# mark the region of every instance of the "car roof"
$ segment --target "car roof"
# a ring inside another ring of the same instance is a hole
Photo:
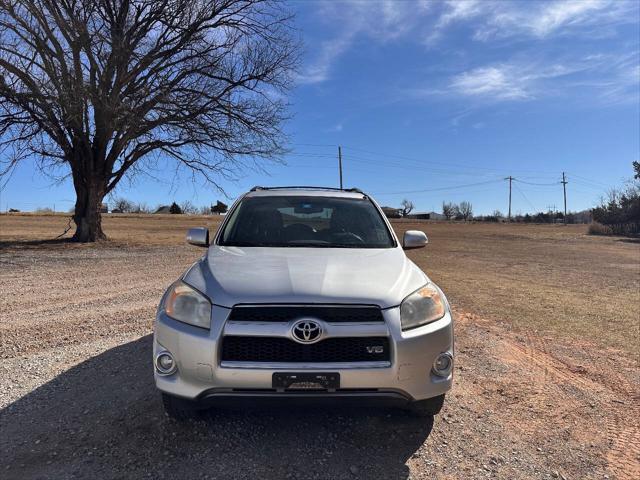
[[[342,189],[326,187],[292,186],[286,187],[254,187],[245,195],[248,197],[284,196],[306,196],[329,197],[351,198],[362,199],[368,196],[358,189]]]

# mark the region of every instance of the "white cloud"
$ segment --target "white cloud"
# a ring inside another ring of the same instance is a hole
[[[500,99],[517,100],[530,98],[527,88],[526,82],[515,76],[511,67],[499,66],[493,66],[489,67],[482,67],[469,71],[461,73],[453,78],[450,85],[450,89],[455,92],[468,96],[473,96],[490,97],[496,99]]]
[[[426,40],[428,44],[435,43],[441,37],[442,33],[449,25],[468,20],[486,12],[488,7],[493,8],[493,4],[487,1],[475,0],[449,0],[445,2],[443,11],[432,28]]]
[[[332,133],[338,133],[343,131],[344,125],[342,121],[339,122],[325,129],[325,132]]]
[[[451,76],[443,87],[434,89],[413,90],[415,96],[452,96],[474,98],[482,102],[515,101],[533,100],[545,97],[561,96],[565,97],[580,96],[605,103],[620,103],[637,102],[640,85],[640,68],[638,64],[638,51],[630,54],[604,54],[590,55],[578,60],[561,63],[546,64],[542,61],[528,61],[520,60],[476,67]]]
[[[347,33],[340,37],[322,42],[317,56],[313,62],[307,66],[297,79],[299,83],[310,84],[322,82],[328,79],[330,70],[333,64],[339,56],[343,54],[350,46],[353,39],[354,33]]]
[[[334,64],[359,40],[381,44],[403,39],[426,39],[430,46],[446,41],[447,31],[455,26],[465,26],[476,41],[488,42],[493,39],[514,37],[539,39],[570,35],[591,38],[614,32],[613,27],[638,21],[638,0],[556,0],[536,2],[521,0],[514,1],[496,0],[423,0],[416,2],[388,0],[374,1],[349,0],[318,2],[316,10],[317,17],[334,28],[335,36],[320,43],[318,47],[309,52],[310,61],[298,77],[299,83],[316,84],[330,79]],[[521,100],[538,97],[541,84],[550,87],[546,80],[570,74],[563,65],[572,65],[570,69],[591,68],[596,62],[593,58],[586,67],[579,61],[542,61],[539,57],[537,62],[531,61],[526,65],[512,61],[481,66],[462,72],[454,77],[448,85],[428,90],[412,89],[413,94],[423,95],[450,94],[457,91],[461,95],[507,100]],[[613,83],[620,82],[636,73],[633,69],[620,67],[617,77],[601,69],[600,74],[606,76]]]
[[[577,89],[605,104],[633,104],[637,105],[640,100],[640,51],[636,51],[626,54],[603,54],[587,56],[584,61],[586,75],[574,79],[566,85],[566,89]]]
[[[416,28],[424,14],[428,12],[431,1],[423,0],[417,3],[411,2],[400,2],[393,0],[386,0],[378,2],[366,2],[355,0],[341,2],[328,1],[319,3],[318,16],[328,24],[339,25],[339,33],[333,38],[321,43],[317,53],[311,56],[311,61],[297,78],[300,83],[319,83],[328,79],[333,65],[353,44],[359,36],[380,43],[392,41],[407,35]]]
[[[632,23],[637,20],[638,6],[636,0],[556,0],[547,2],[521,2],[486,1],[468,8],[461,13],[454,5],[440,17],[448,20],[443,23],[439,22],[436,29],[438,33],[450,24],[474,18],[474,24],[470,26],[474,31],[473,39],[482,41],[519,35],[537,38],[544,38],[554,35],[581,34],[592,36],[617,24]]]
[[[597,12],[608,9],[612,6],[610,0],[578,0],[580,1],[557,2],[550,4],[544,8],[537,14],[531,16],[525,26],[531,29],[533,33],[539,36],[545,36],[561,27],[583,24],[590,21]]]

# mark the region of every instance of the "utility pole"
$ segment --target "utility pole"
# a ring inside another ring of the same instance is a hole
[[[563,186],[564,202],[564,211],[563,222],[566,226],[567,222],[567,205],[566,188],[566,184],[568,183],[566,179],[565,172],[562,172],[562,182]]]
[[[509,199],[508,218],[509,223],[511,220],[511,212],[512,192],[512,183],[513,177],[511,176],[508,177],[504,179],[507,180],[509,180]]]
[[[342,161],[341,146],[338,146],[338,151],[339,167],[340,187],[340,189],[343,189],[343,182],[342,165]]]

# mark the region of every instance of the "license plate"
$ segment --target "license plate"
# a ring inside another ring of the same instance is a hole
[[[301,390],[332,390],[340,388],[340,373],[313,373],[305,372],[299,373],[279,372],[272,375],[272,387],[278,389]]]

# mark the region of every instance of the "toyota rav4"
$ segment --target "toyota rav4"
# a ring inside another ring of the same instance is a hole
[[[404,250],[426,246],[428,237],[421,231],[407,230],[400,242],[382,211],[372,198],[356,189],[346,190],[306,187],[254,188],[236,201],[210,244],[208,228],[189,229],[187,242],[209,248],[204,256],[191,266],[165,293],[158,309],[154,330],[153,355],[156,388],[160,389],[167,414],[180,420],[217,402],[239,403],[268,397],[282,403],[288,399],[317,400],[331,399],[338,403],[379,401],[404,407],[420,415],[437,415],[452,384],[454,345],[451,309],[443,292],[406,256]]]

